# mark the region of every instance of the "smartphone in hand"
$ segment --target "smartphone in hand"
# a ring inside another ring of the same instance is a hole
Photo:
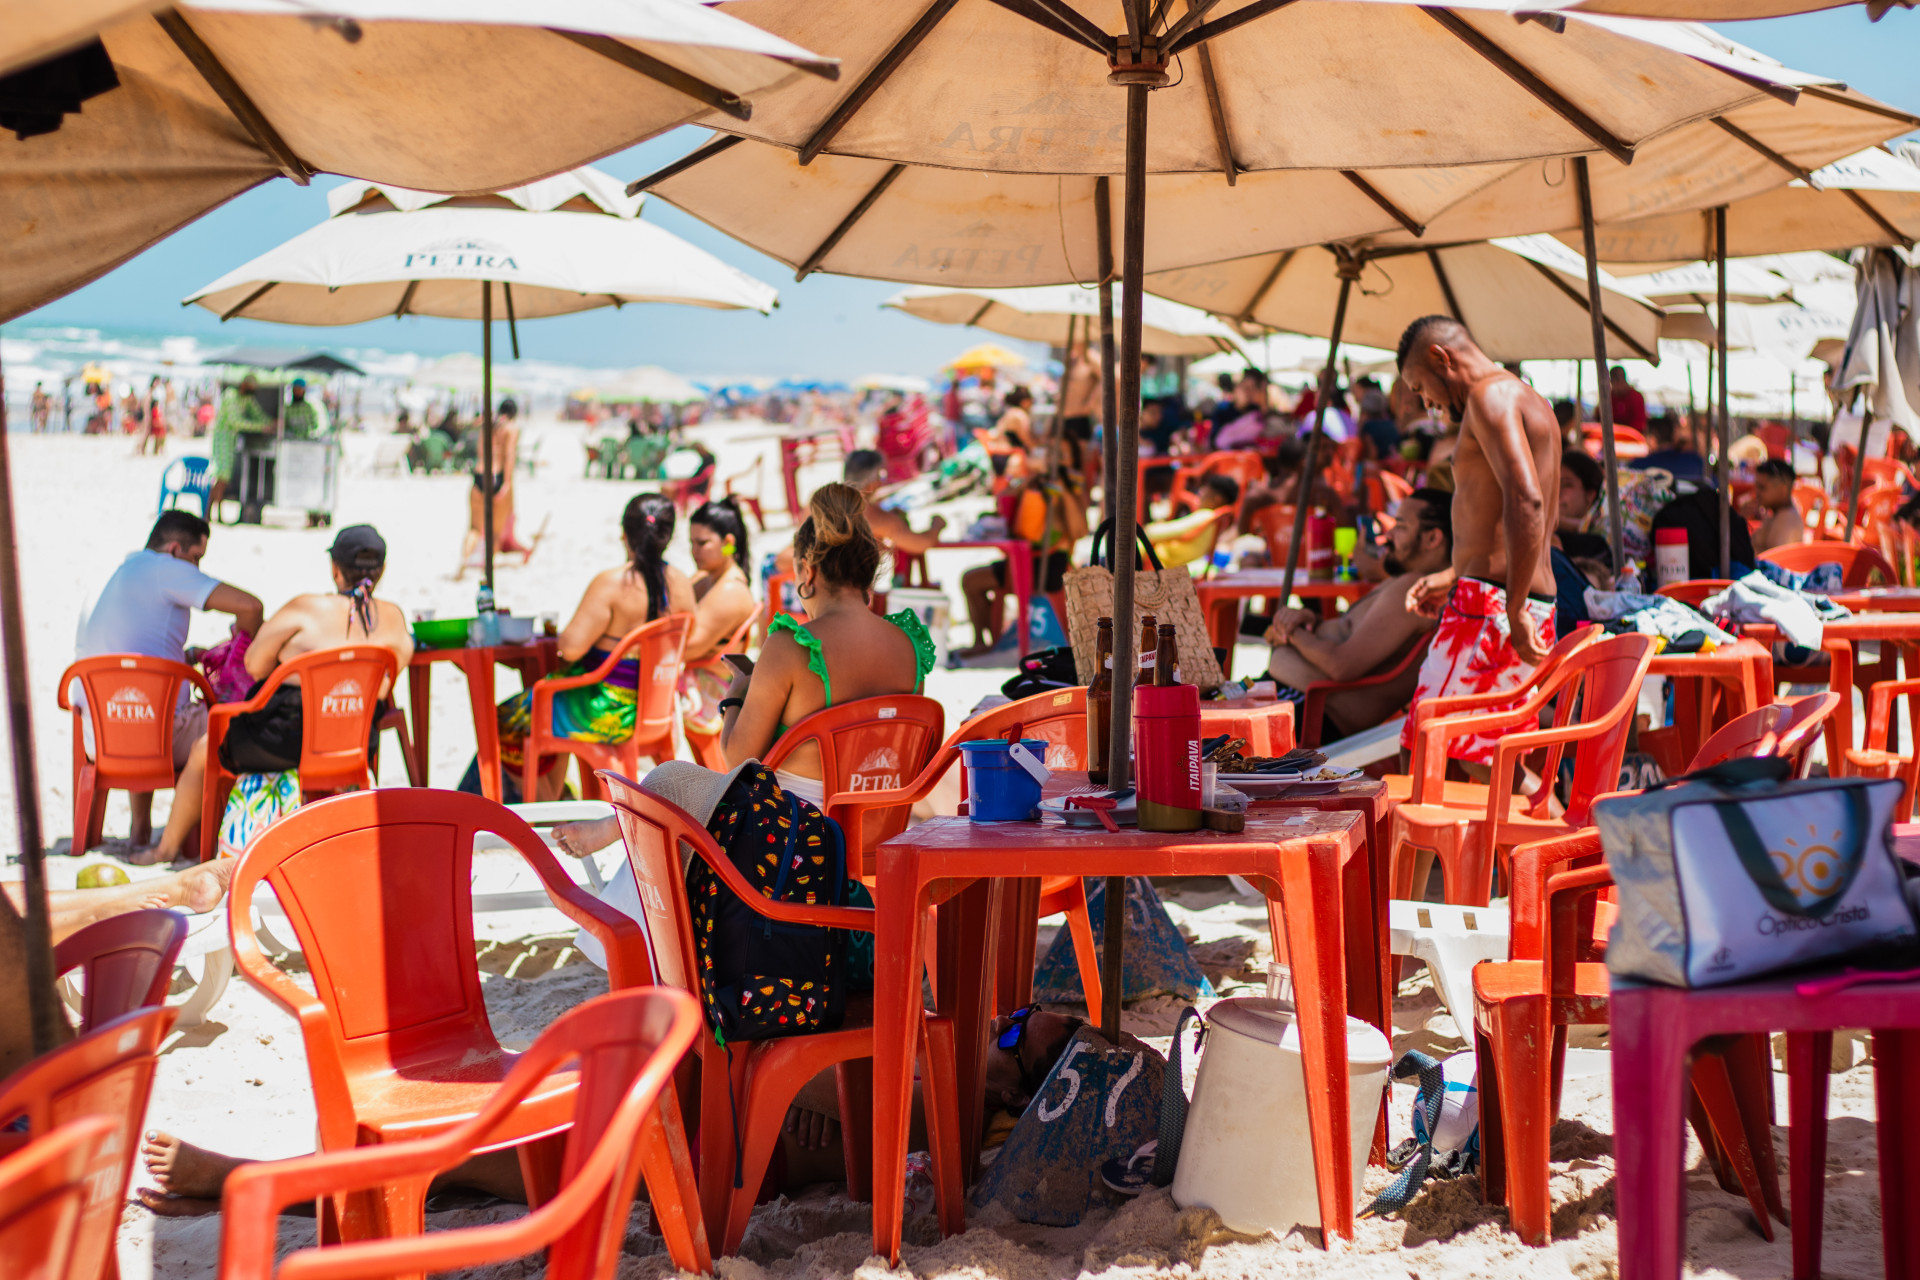
[[[755,665],[751,657],[744,654],[723,654],[723,660],[741,674],[751,676]]]

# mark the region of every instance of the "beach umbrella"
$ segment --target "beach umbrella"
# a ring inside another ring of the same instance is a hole
[[[1626,289],[1550,236],[1539,235],[1467,245],[1357,249],[1347,246],[1297,250],[1156,275],[1147,282],[1155,292],[1251,324],[1328,337],[1331,348],[1348,339],[1384,348],[1395,347],[1407,325],[1425,314],[1449,314],[1466,325],[1482,349],[1496,361],[1581,357],[1595,350],[1594,330],[1601,326],[1639,357],[1657,362],[1662,310]],[[1312,475],[1334,368],[1331,355],[1323,372],[1302,478]],[[1308,508],[1302,490],[1282,589],[1290,591],[1304,537]],[[1620,555],[1620,528],[1613,529],[1615,559]]]
[[[943,366],[947,370],[963,376],[970,372],[1003,369],[1023,369],[1028,363],[1025,357],[998,344],[992,343],[982,343],[967,349]]]
[[[1849,537],[1856,518],[1866,455],[1867,426],[1882,418],[1912,437],[1920,437],[1920,307],[1913,304],[1915,290],[1920,288],[1920,270],[1916,270],[1909,255],[1894,249],[1871,249],[1857,263],[1858,295],[1852,328],[1834,376],[1834,389],[1842,395],[1861,394],[1863,427],[1848,510]]]
[[[482,472],[492,475],[492,332],[496,304],[503,310],[517,359],[517,320],[637,303],[659,303],[771,312],[777,291],[640,217],[640,199],[627,197],[613,178],[589,168],[488,196],[455,197],[361,182],[345,184],[328,195],[334,216],[184,298],[221,316],[310,325],[352,324],[384,316],[424,315],[480,321],[482,325]],[[486,584],[493,581],[492,508],[483,502]]]
[[[774,6],[744,0],[723,6],[795,41],[832,47],[850,73],[851,87],[822,92],[798,83],[747,122],[700,121],[720,130],[786,146],[808,162],[827,152],[886,162],[885,170],[828,236],[838,238],[913,165],[1010,173],[1123,177],[1118,242],[1106,199],[1095,198],[1095,281],[1112,281],[1115,256],[1124,292],[1108,371],[1107,510],[1129,514],[1136,499],[1148,173],[1213,173],[1231,183],[1246,171],[1324,168],[1358,176],[1408,165],[1484,165],[1603,150],[1625,162],[1639,145],[1670,129],[1759,100],[1770,77],[1746,74],[1760,62],[1688,28],[1584,16],[1517,22],[1493,3],[1434,6],[1340,0],[1251,0],[1228,10],[1216,0],[1127,0],[1090,7],[1085,0],[941,0],[889,8],[845,2]],[[1105,1030],[1118,1036],[1123,889],[1108,889]],[[1129,782],[1131,716],[1115,716],[1109,752],[1115,787]],[[1114,658],[1116,704],[1131,706],[1132,630],[1119,627]],[[1115,564],[1114,616],[1132,617],[1134,560],[1122,554]],[[876,1188],[876,1220],[895,1216],[897,1187]],[[1382,74],[1382,68],[1418,68],[1418,74]]]
[[[598,386],[576,393],[576,398],[607,404],[653,403],[666,404],[698,403],[707,399],[706,394],[685,378],[657,366],[644,366],[631,369]]]
[[[946,289],[928,286],[910,287],[881,304],[934,323],[968,325],[1017,339],[1065,347],[1077,339],[1085,341],[1100,311],[1097,291],[1076,285],[1056,285],[1014,289]],[[1153,355],[1207,355],[1224,351],[1238,352],[1235,332],[1207,312],[1152,296],[1143,299],[1142,350]]]
[[[29,131],[0,143],[0,320],[10,319],[84,284],[244,190],[281,174],[303,185],[319,171],[430,190],[483,192],[555,173],[617,151],[709,111],[731,119],[750,112],[750,100],[808,72],[833,75],[836,64],[693,0],[547,0],[535,7],[502,0],[328,0],[321,14],[303,0],[218,0],[168,7],[115,5],[97,0],[5,0],[0,13],[0,124]],[[21,65],[52,51],[56,61]]]
[[[1555,7],[1570,10],[1645,18],[1697,22],[1729,22],[1796,15],[1846,7],[1861,0],[1573,0]],[[1920,0],[1865,0],[1864,6],[1871,20],[1876,22],[1894,8],[1912,9]]]
[[[1695,305],[1705,308],[1717,297],[1717,271],[1714,264],[1698,261],[1650,273],[1633,275],[1616,274],[1615,279],[1620,286],[1663,307]],[[1785,278],[1749,261],[1734,259],[1728,263],[1728,297],[1731,304],[1761,305],[1778,301],[1791,293],[1792,286]]]

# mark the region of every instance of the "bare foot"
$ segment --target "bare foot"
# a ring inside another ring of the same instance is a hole
[[[620,835],[617,818],[607,817],[601,819],[576,821],[556,824],[552,829],[553,841],[563,851],[577,858],[584,858],[612,844]]]
[[[160,1130],[147,1130],[141,1151],[148,1171],[166,1195],[177,1198],[212,1200],[217,1205],[225,1179],[232,1170],[247,1161],[202,1149]]]
[[[208,862],[194,865],[176,873],[170,880],[169,892],[174,901],[170,904],[198,913],[212,911],[226,895],[237,860],[233,858],[219,857]]]
[[[149,1211],[157,1216],[170,1217],[184,1217],[205,1216],[217,1213],[221,1210],[221,1201],[217,1199],[171,1196],[147,1187],[136,1188],[134,1193],[136,1200]]]
[[[166,865],[175,860],[162,852],[159,844],[144,848],[136,849],[123,855],[115,855],[128,864],[138,866]]]

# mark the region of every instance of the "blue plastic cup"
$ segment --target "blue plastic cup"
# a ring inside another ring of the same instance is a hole
[[[1007,739],[969,741],[958,744],[968,776],[969,815],[974,822],[1032,821],[1037,819],[1043,786],[1011,755]],[[1022,744],[1037,759],[1044,759],[1047,743],[1043,740],[1022,740]]]

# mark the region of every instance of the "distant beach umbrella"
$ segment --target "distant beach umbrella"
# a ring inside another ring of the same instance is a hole
[[[1086,341],[1100,308],[1096,291],[1073,284],[1015,289],[944,289],[928,286],[909,287],[881,305],[934,323],[962,325],[984,329],[1007,337],[1065,347],[1075,340]],[[1207,312],[1148,295],[1143,301],[1142,350],[1153,355],[1204,355],[1239,350],[1236,332]]]

